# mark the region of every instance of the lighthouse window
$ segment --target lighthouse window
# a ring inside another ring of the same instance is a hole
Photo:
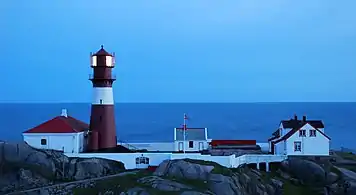
[[[47,140],[45,139],[41,139],[41,145],[47,145]]]
[[[101,98],[100,100],[100,104],[103,104],[103,100]]]

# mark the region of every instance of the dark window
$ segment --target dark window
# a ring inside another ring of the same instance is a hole
[[[100,100],[100,104],[103,104],[103,100],[101,98]]]
[[[301,142],[297,141],[299,142],[294,142],[294,151],[301,151]]]
[[[300,138],[301,137],[305,137],[306,135],[306,130],[300,130],[299,133]]]
[[[149,158],[147,157],[137,157],[136,160],[136,164],[149,164]]]
[[[45,139],[41,139],[41,145],[47,145],[47,140]]]
[[[189,148],[193,148],[193,141],[189,141]]]
[[[310,137],[316,137],[316,130],[310,130]]]

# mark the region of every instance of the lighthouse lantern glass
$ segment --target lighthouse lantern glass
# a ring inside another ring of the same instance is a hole
[[[92,56],[91,59],[91,66],[97,66],[97,56]]]
[[[106,56],[106,66],[111,67],[115,66],[114,65],[114,58],[111,56]]]

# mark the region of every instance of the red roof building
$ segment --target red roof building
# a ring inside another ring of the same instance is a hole
[[[58,116],[54,118],[35,127],[28,130],[22,133],[75,133],[82,132],[89,129],[89,125],[79,120],[69,116]]]
[[[58,116],[35,127],[23,132],[23,138],[26,143],[35,148],[44,149],[48,149],[62,151],[66,153],[77,153],[85,151],[87,143],[86,136],[89,129],[89,125],[83,122],[72,117],[67,115],[66,110],[64,109],[61,116]]]

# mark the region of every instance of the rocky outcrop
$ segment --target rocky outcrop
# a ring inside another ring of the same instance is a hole
[[[211,171],[213,170],[214,166],[209,166],[197,164],[190,163],[184,160],[164,160],[156,170],[153,175],[160,176],[166,176],[182,178],[190,179],[194,179],[207,180]]]
[[[62,153],[62,152],[50,150],[41,150],[33,148],[23,142],[19,143],[0,142],[0,192],[7,192],[50,185],[61,182],[65,182],[103,176],[105,175],[117,173],[125,170],[123,163],[103,159],[91,158],[85,159],[73,158],[69,158]]]

